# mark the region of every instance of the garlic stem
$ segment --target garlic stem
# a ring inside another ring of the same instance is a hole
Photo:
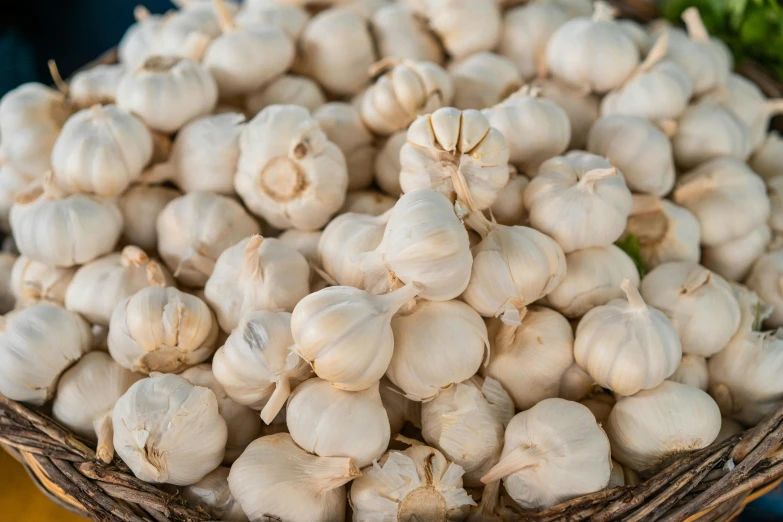
[[[684,11],[681,17],[686,26],[688,34],[691,40],[704,42],[709,41],[709,35],[698,10],[696,7],[690,7]]]
[[[157,184],[172,180],[176,175],[176,170],[174,166],[167,162],[157,164],[144,171],[139,178],[139,182],[143,184]]]
[[[47,64],[49,71],[55,85],[59,91],[63,94],[67,96],[69,92],[69,88],[66,82],[62,78],[60,74],[55,61],[50,59]]]
[[[502,459],[480,479],[485,485],[497,481],[513,473],[523,469],[537,466],[541,459],[540,450],[535,446],[527,446],[529,447],[520,446],[512,451]]]
[[[483,238],[484,238],[499,225],[490,221],[486,217],[481,211],[473,211],[468,214],[464,220],[466,224]]]
[[[137,5],[133,11],[133,15],[136,22],[142,22],[146,20],[150,17],[151,13],[145,6],[141,5]]]
[[[667,55],[669,35],[665,31],[656,41],[643,61],[636,70],[639,72],[644,72],[648,71]]]
[[[404,305],[419,294],[420,294],[423,289],[422,285],[417,282],[412,282],[399,289],[383,295],[375,296],[378,301],[385,306],[386,310],[393,315]]]
[[[114,454],[112,416],[112,411],[110,410],[103,415],[94,420],[93,425],[97,438],[97,448],[96,452],[98,457],[107,464],[112,462]]]
[[[126,268],[133,266],[138,267],[148,262],[149,258],[143,250],[136,246],[129,245],[122,249],[121,260],[121,265]]]
[[[594,9],[592,17],[592,20],[597,21],[601,21],[612,22],[615,17],[615,11],[613,7],[606,2],[602,1],[598,1],[594,3]]]
[[[203,253],[204,249],[203,245],[197,245],[196,248],[189,247],[185,254],[181,259],[174,274],[177,278],[181,273],[183,269],[190,267],[204,274],[211,274],[214,269],[215,264],[215,260],[210,258]]]
[[[263,267],[260,260],[260,256],[258,251],[265,238],[257,234],[252,236],[244,248],[243,259],[243,263],[241,271],[241,277],[244,279],[263,280]]]
[[[274,391],[261,412],[261,418],[265,424],[269,425],[277,415],[285,404],[291,392],[290,380],[287,375],[283,375],[276,381]]]
[[[599,169],[594,169],[587,172],[578,183],[580,187],[591,192],[594,191],[596,182],[606,178],[612,177],[617,175],[617,169],[613,167],[609,168]]]
[[[625,294],[631,308],[647,310],[647,306],[645,302],[641,296],[638,289],[626,278],[621,283],[620,287]]]
[[[767,100],[766,105],[767,111],[770,116],[778,115],[783,113],[783,98],[773,99]]]
[[[361,472],[351,458],[337,457],[319,457],[311,463],[305,463],[303,480],[309,482],[313,487],[314,491],[321,493],[329,491],[344,485],[360,475],[361,477]]]
[[[682,294],[691,294],[709,282],[711,278],[711,272],[705,269],[701,269],[696,273],[690,276],[685,282],[681,291]]]
[[[466,180],[461,170],[461,165],[449,165],[445,168],[449,171],[454,189],[457,196],[457,201],[464,203],[468,210],[471,211],[477,210]]]
[[[213,0],[213,5],[214,5],[219,25],[222,32],[227,33],[235,29],[236,26],[232,15],[226,5],[224,0]]]

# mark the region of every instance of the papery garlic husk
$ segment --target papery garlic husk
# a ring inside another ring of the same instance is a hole
[[[327,287],[304,298],[295,307],[291,320],[291,329],[295,345],[291,350],[308,362],[319,377],[329,381],[337,388],[349,391],[359,391],[369,388],[383,376],[391,361],[395,343],[391,325],[392,316],[406,303],[421,292],[421,285],[413,283],[385,295],[374,295],[355,288],[344,286]]]
[[[463,469],[458,464],[448,461],[438,449],[416,444],[404,451],[390,451],[379,461],[361,471],[363,475],[354,480],[349,493],[354,516],[358,520],[376,521],[387,520],[409,521],[416,520],[462,520],[467,516],[469,506],[477,505],[463,488]]]
[[[511,59],[519,70],[523,79],[528,80],[538,77],[547,76],[546,47],[553,33],[568,20],[568,16],[560,7],[550,2],[531,2],[521,6],[514,7],[505,13],[499,48],[499,53]]]
[[[400,152],[402,148],[407,142],[407,130],[402,130],[390,136],[383,144],[380,148],[375,160],[375,170],[374,178],[377,185],[387,194],[398,197],[402,194],[402,189],[400,185],[400,173],[402,169],[400,159]]]
[[[302,231],[294,229],[289,229],[280,234],[277,239],[286,245],[302,254],[311,265],[320,266],[318,247],[323,231]]]
[[[317,122],[304,108],[291,105],[275,105],[265,109],[250,121],[240,136],[240,155],[238,169],[234,182],[235,189],[251,212],[261,216],[272,225],[280,229],[293,228],[311,230],[323,227],[343,204],[348,182],[348,172],[344,155],[336,145],[329,141]]]
[[[769,226],[765,223],[754,229],[742,237],[726,242],[714,247],[703,247],[701,263],[707,268],[729,280],[740,281],[744,280],[755,262],[770,247],[773,237],[777,237],[777,230],[774,235]]]
[[[628,300],[616,299],[590,310],[580,321],[576,331],[574,347],[574,356],[577,363],[600,385],[624,396],[632,395],[641,390],[655,388],[676,370],[682,357],[682,345],[673,326],[664,313],[646,304],[637,290],[628,279],[620,285]]]
[[[460,61],[451,63],[448,69],[453,83],[455,92],[453,105],[459,109],[482,109],[495,105],[520,88],[523,82],[516,65],[509,58],[490,52],[480,52],[472,55]]]
[[[441,390],[466,380],[476,374],[489,353],[489,343],[486,327],[479,314],[469,306],[459,300],[441,301],[428,301],[421,299],[409,310],[404,310],[392,318],[391,323],[394,345],[394,351],[386,373],[389,380],[401,389],[407,398],[418,401],[428,401],[438,396]]]
[[[245,111],[249,116],[254,116],[270,105],[300,105],[312,113],[319,107],[327,102],[325,95],[319,85],[308,77],[284,74],[268,83],[260,92],[249,95],[245,101]]]
[[[14,309],[16,299],[13,292],[13,269],[18,257],[13,254],[2,252],[0,255],[0,313],[5,314]]]
[[[634,287],[639,287],[639,272],[632,259],[623,251],[615,245],[603,246],[574,251],[565,256],[566,273],[559,285],[546,296],[547,304],[569,318],[577,318],[582,316],[594,307],[604,305],[615,298],[621,298],[625,295],[619,287],[624,279],[628,279]]]
[[[748,288],[757,293],[761,300],[774,307],[771,315],[763,322],[767,328],[777,328],[783,326],[783,250],[777,250],[760,256],[753,265],[745,281]]]
[[[588,374],[574,361],[562,375],[560,380],[559,397],[571,401],[579,401],[589,396],[597,388],[594,379]]]
[[[673,261],[685,261],[700,262],[700,242],[701,238],[699,222],[690,211],[667,200],[648,195],[634,195],[632,209],[628,218],[623,238],[632,235],[638,239],[642,261],[647,268],[651,269],[662,263]]]
[[[287,246],[277,239],[255,235],[240,241],[225,250],[216,261],[214,269],[205,286],[205,294],[207,301],[215,312],[221,328],[228,333],[239,324],[241,318],[251,312],[258,310],[281,311],[292,311],[295,305],[309,293],[310,266],[306,259],[297,251]]]
[[[526,224],[527,219],[527,213],[523,203],[524,192],[529,182],[529,178],[522,174],[518,174],[515,167],[509,165],[509,180],[505,187],[499,192],[495,200],[489,209],[484,213],[500,224],[510,226]]]
[[[54,304],[48,303],[40,303],[3,317],[0,335],[0,393],[12,400],[24,402],[37,406],[45,404],[54,394],[60,374],[92,348],[92,336],[88,323],[78,315]]]
[[[372,32],[378,52],[380,58],[395,58],[405,60],[423,60],[441,64],[444,59],[444,52],[435,36],[428,30],[425,19],[408,6],[391,3],[384,5],[374,12],[370,20]]]
[[[128,244],[135,245],[147,252],[156,252],[158,242],[156,225],[158,216],[169,202],[182,195],[178,190],[162,186],[141,184],[132,186],[117,199],[117,204],[122,215],[124,223],[122,233],[123,240]]]
[[[223,459],[227,436],[226,423],[220,415],[215,395],[209,388],[193,385],[181,376],[170,374],[160,374],[135,382],[115,405],[112,417],[115,450],[138,479],[153,483],[166,483],[183,486],[196,483],[208,473],[217,468]]]
[[[158,251],[161,257],[179,282],[185,285],[198,288],[205,285],[214,268],[217,259],[222,252],[238,241],[261,231],[258,223],[233,199],[210,192],[199,191],[186,194],[171,201],[160,213],[157,220]]]
[[[709,385],[709,374],[706,359],[701,355],[684,354],[680,364],[677,369],[667,380],[676,382],[697,388],[707,392]]]
[[[68,195],[58,186],[51,173],[47,173],[41,183],[18,195],[10,213],[10,223],[15,243],[21,254],[31,259],[54,266],[67,267],[85,263],[111,251],[119,238],[123,225],[123,218],[114,200],[83,194]]]
[[[208,359],[214,351],[219,328],[212,312],[206,304],[196,296],[182,292],[172,287],[151,286],[142,289],[118,303],[111,316],[108,341],[109,352],[120,365],[130,370],[145,373],[155,372],[176,373]]]
[[[340,285],[349,286],[365,289],[365,275],[361,267],[362,261],[359,255],[376,249],[381,243],[390,214],[386,213],[376,216],[351,212],[339,215],[330,222],[324,230],[318,245],[318,253],[321,267]]]
[[[302,383],[295,389],[289,398],[286,408],[286,423],[292,438],[300,447],[309,452],[324,457],[348,457],[359,467],[370,465],[381,457],[389,445],[390,433],[389,419],[382,404],[377,383],[362,391],[343,391],[332,386],[329,382],[314,377]]]
[[[261,419],[251,408],[234,402],[228,395],[223,387],[216,379],[209,364],[200,364],[186,370],[179,375],[193,385],[208,388],[215,394],[219,412],[225,421],[227,428],[227,439],[223,464],[229,464],[235,461],[250,443],[258,437],[261,429]]]
[[[540,90],[539,96],[553,101],[565,111],[570,121],[571,134],[568,149],[582,149],[586,147],[588,134],[592,125],[599,117],[600,98],[582,89],[578,89],[552,79],[543,78],[535,81],[531,85]]]
[[[565,253],[596,246],[604,246],[614,243],[622,234],[632,207],[631,194],[620,171],[604,159],[596,155],[580,151],[572,151],[565,155],[553,158],[542,164],[537,175],[527,187],[524,197],[525,205],[528,210],[530,226],[550,236],[559,243]]]
[[[770,205],[763,179],[758,176],[741,161],[730,157],[721,157],[708,162],[695,169],[679,177],[677,186],[673,194],[674,201],[692,212],[700,223],[702,246],[713,247],[743,237],[754,229],[766,222],[770,212]]]
[[[719,433],[714,442],[715,443],[723,442],[723,441],[736,435],[743,433],[745,429],[742,425],[730,418],[724,417],[722,418],[721,427]]]
[[[97,455],[102,461],[109,463],[113,460],[114,454],[112,420],[112,411],[117,400],[137,381],[145,377],[141,374],[130,372],[114,362],[108,354],[100,351],[94,351],[86,354],[73,366],[64,372],[57,385],[57,392],[52,407],[52,415],[59,422],[78,435],[97,442]]]
[[[274,0],[250,0],[244,2],[241,9],[234,18],[235,22],[241,25],[272,25],[282,29],[291,40],[295,42],[310,19],[308,12],[302,7],[278,2]]]
[[[415,427],[421,428],[421,402],[411,400],[404,396],[404,392],[394,385],[385,375],[381,380],[379,386],[379,391],[383,406],[386,411],[390,426],[390,431],[392,435],[397,434],[402,430],[406,422],[410,422]]]
[[[241,507],[231,494],[228,483],[229,468],[221,466],[209,473],[203,478],[194,484],[184,487],[180,492],[183,499],[192,506],[203,509],[212,517],[227,522],[250,522]]]
[[[580,401],[580,404],[587,407],[593,414],[599,424],[603,425],[607,422],[609,415],[617,400],[609,393],[603,392],[599,392],[593,394],[589,397]],[[613,466],[617,463],[613,462]]]
[[[267,424],[271,423],[282,409],[292,389],[314,374],[308,364],[288,350],[294,343],[291,333],[291,314],[286,312],[256,311],[244,316],[223,345],[215,354],[212,364],[213,373],[228,395],[235,402],[261,411],[261,418]]]
[[[167,17],[163,15],[152,14],[143,6],[139,5],[134,9],[133,14],[136,22],[127,29],[118,44],[117,51],[119,63],[128,70],[132,70],[142,65],[147,58],[152,55],[157,35]]]
[[[704,101],[687,108],[678,122],[677,132],[672,138],[672,147],[676,164],[683,169],[692,169],[718,158],[729,157],[744,161],[748,159],[752,151],[751,135],[748,126],[729,109],[710,101]]]
[[[341,522],[345,519],[346,493],[344,485],[360,475],[360,471],[351,459],[339,457],[320,457],[312,455],[297,446],[288,434],[283,433],[262,437],[254,441],[232,466],[228,478],[229,487],[232,495],[252,522],[263,522],[271,517],[290,522]]]
[[[510,421],[505,434],[505,443],[500,461],[481,479],[485,484],[502,478],[505,489],[516,502],[526,509],[545,509],[567,500],[603,489],[609,482],[611,467],[609,440],[588,409],[579,404],[561,399],[555,398],[542,401],[528,410],[518,414]]]
[[[169,133],[175,132],[193,119],[210,113],[216,107],[218,92],[215,80],[201,65],[191,60],[167,56],[151,56],[138,68],[127,73],[119,84],[117,92],[117,105],[122,108],[137,115],[153,130]],[[156,96],[149,96],[152,91]]]
[[[348,213],[354,213],[375,216],[379,216],[392,209],[398,200],[397,198],[375,190],[360,190],[347,193],[345,202],[339,213],[341,214]]]
[[[630,190],[636,193],[646,193],[661,196],[668,194],[675,184],[675,169],[671,144],[666,134],[648,120],[640,117],[618,115],[601,117],[592,127],[588,138],[587,151],[605,157],[613,165],[620,169]]]
[[[641,284],[640,293],[648,305],[656,308],[666,314],[681,341],[683,353],[709,357],[717,353],[726,346],[740,325],[741,313],[739,306],[728,283],[720,276],[693,262],[673,262],[660,265],[646,275]]]
[[[448,54],[454,59],[461,59],[479,52],[493,50],[496,46],[500,36],[502,16],[496,0],[428,0],[422,6],[430,28],[439,38]]]
[[[348,171],[348,191],[363,189],[367,187],[372,183],[376,149],[373,135],[363,122],[358,110],[350,104],[342,102],[330,102],[320,107],[311,114],[318,123],[328,139],[340,148],[345,157]]]
[[[783,164],[783,140],[778,132],[771,131],[763,142],[753,153],[748,162],[750,167],[764,179],[768,180],[781,174],[779,165]]]
[[[120,64],[99,64],[87,69],[75,73],[69,83],[68,96],[78,107],[90,107],[96,104],[111,104],[115,102],[117,89],[120,82],[126,71],[124,66]]]
[[[718,434],[721,424],[721,414],[717,404],[708,394],[697,388],[667,380],[655,388],[641,391],[634,395],[619,398],[613,409],[605,426],[611,445],[613,458],[638,473],[659,464],[676,455],[705,447],[712,443]]]
[[[27,186],[37,178],[33,177],[28,177],[2,158],[2,148],[0,145],[0,231],[7,233],[11,232],[9,220],[12,207],[18,194],[23,193]]]
[[[16,308],[24,308],[42,301],[50,302],[64,307],[66,292],[73,278],[77,268],[73,267],[66,268],[53,266],[30,259],[22,255],[17,258],[14,264],[11,275],[11,289],[16,301]]]

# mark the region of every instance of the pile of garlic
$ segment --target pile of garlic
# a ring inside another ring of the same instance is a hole
[[[637,475],[682,452],[707,446],[727,424],[751,427],[782,400],[783,390],[783,189],[783,140],[767,126],[783,105],[730,71],[729,56],[691,8],[683,16],[687,29],[619,21],[602,1],[388,0],[295,1],[285,0],[189,0],[162,16],[141,9],[119,45],[119,63],[79,73],[68,83],[22,85],[0,99],[0,228],[7,236],[0,259],[0,394],[36,407],[51,401],[54,418],[95,445],[102,460],[122,459],[140,480],[180,487],[182,496],[222,521],[343,522],[350,504],[354,521],[491,520],[504,510],[548,508],[576,497],[638,480]]]

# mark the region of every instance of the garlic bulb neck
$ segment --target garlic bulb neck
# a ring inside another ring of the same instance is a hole
[[[268,401],[261,411],[261,418],[267,425],[271,424],[274,419],[284,406],[291,393],[291,387],[288,367],[285,372],[280,374],[275,381],[275,388]]]
[[[708,42],[710,38],[709,34],[705,26],[698,10],[696,7],[690,7],[683,12],[682,19],[685,24],[689,38],[693,41],[704,42]]]
[[[150,56],[143,64],[142,69],[143,71],[159,73],[167,72],[173,69],[176,65],[182,61],[182,58],[173,56]]]
[[[713,274],[708,270],[704,269],[691,274],[688,280],[684,284],[681,290],[681,294],[691,294],[693,293],[710,282]]]
[[[613,167],[612,168],[594,169],[589,171],[579,180],[578,184],[582,189],[591,193],[595,193],[595,186],[598,181],[608,178],[613,177],[617,175],[617,169]]]
[[[615,9],[611,5],[606,2],[602,1],[598,1],[594,3],[594,10],[592,16],[592,20],[596,21],[613,22],[615,18]]]
[[[637,69],[626,82],[626,83],[639,74],[649,71],[664,58],[666,57],[668,49],[669,37],[668,32],[664,32],[656,41],[655,43],[648,53],[643,62],[639,65]]]
[[[235,30],[236,26],[234,19],[224,0],[213,0],[213,4],[220,29],[224,34]]]
[[[541,461],[542,452],[535,446],[530,446],[526,447],[522,446],[515,449],[502,459],[485,475],[480,479],[485,485],[501,479],[511,474],[521,470],[536,467]]]
[[[150,286],[160,287],[162,288],[167,286],[166,277],[160,264],[156,261],[152,261],[147,264],[146,271],[147,279]]]
[[[391,315],[395,314],[407,303],[421,293],[423,289],[422,285],[416,282],[413,282],[383,295],[372,296],[381,306],[384,309],[388,310]]]
[[[259,249],[264,240],[264,238],[260,235],[253,235],[244,248],[243,263],[241,271],[241,279],[263,280],[263,268],[260,261]]]
[[[141,266],[150,261],[149,258],[143,250],[137,246],[129,245],[122,250],[122,254],[121,265],[126,268],[137,267]]]
[[[631,309],[646,312],[648,308],[637,287],[633,285],[629,279],[624,279],[620,286],[625,294]]]
[[[51,77],[56,87],[61,93],[67,97],[69,93],[69,87],[67,83],[63,80],[59,72],[59,70],[54,60],[50,60],[46,63]]]
[[[767,100],[765,105],[767,113],[771,116],[783,114],[783,98]]]
[[[491,221],[480,211],[472,211],[465,217],[465,223],[472,229],[481,236],[482,239],[487,237],[488,234],[498,226],[498,224]]]
[[[312,485],[313,491],[321,493],[327,492],[342,486],[346,484],[357,477],[361,476],[361,472],[351,458],[335,457],[319,457],[303,466],[303,480]]]
[[[58,200],[63,199],[68,196],[67,192],[60,187],[56,180],[52,171],[47,171],[43,178],[41,187],[42,187],[43,196],[49,200]]]

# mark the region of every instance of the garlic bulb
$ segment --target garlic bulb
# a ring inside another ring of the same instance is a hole
[[[500,36],[502,18],[498,4],[496,0],[427,0],[424,4],[424,12],[430,28],[439,38],[448,54],[454,59],[462,59],[479,52],[493,50],[496,46]]]
[[[512,8],[505,13],[498,52],[512,60],[520,72],[522,79],[527,80],[547,76],[546,47],[553,33],[568,20],[568,14],[552,2],[532,2]]]
[[[58,186],[49,172],[40,184],[36,184],[29,191],[18,195],[10,213],[10,222],[14,241],[21,254],[31,259],[55,266],[68,267],[85,263],[111,251],[119,238],[123,224],[122,216],[113,200],[82,194],[69,195]]]
[[[509,153],[507,141],[499,130],[491,126],[487,118],[480,111],[470,110],[461,111],[448,107],[416,119],[408,130],[407,141],[400,151],[401,174],[399,179],[403,192],[408,193],[417,189],[432,188],[451,199],[455,199],[469,210],[482,210],[488,208],[508,181],[509,175],[508,167]]]
[[[688,173],[681,175],[673,195],[674,201],[692,212],[700,223],[702,246],[713,247],[743,237],[757,227],[766,222],[770,212],[770,205],[763,180],[752,171],[742,162],[734,158],[722,157],[708,162]]]
[[[405,397],[403,392],[384,376],[381,380],[379,386],[379,391],[382,403],[387,415],[389,421],[391,434],[398,434],[402,429],[406,422],[409,422],[415,426],[421,428],[421,409],[422,403],[418,401],[413,401]]]
[[[214,311],[222,329],[227,332],[232,331],[246,314],[257,310],[286,311],[290,312],[299,301],[309,293],[310,266],[305,258],[297,251],[287,246],[277,239],[271,238],[266,239],[259,235],[255,235],[238,242],[221,253],[205,286],[205,298]]]
[[[112,419],[112,411],[117,400],[137,381],[145,375],[130,372],[114,362],[108,354],[100,351],[94,351],[85,354],[76,364],[64,372],[57,385],[57,391],[52,408],[53,417],[77,435],[93,440],[97,440],[97,456],[106,463],[111,463],[114,455]]]
[[[721,424],[720,410],[714,400],[706,393],[698,388],[670,381],[665,381],[656,388],[641,391],[633,396],[621,397],[613,408],[606,426],[614,458],[634,471],[641,471],[652,467],[677,454],[705,447],[712,443],[718,434]]]
[[[676,370],[682,357],[682,346],[676,331],[664,313],[646,304],[637,290],[628,279],[620,285],[628,300],[616,299],[592,309],[581,319],[576,330],[574,349],[575,360],[598,384],[624,396],[632,395],[641,390],[655,388]]]
[[[626,226],[625,235],[633,235],[638,239],[642,261],[647,268],[651,269],[662,263],[673,261],[686,261],[699,262],[700,256],[699,246],[701,238],[699,221],[690,211],[667,200],[648,195],[634,195],[632,207]]]
[[[565,12],[569,19],[572,19],[578,17],[588,17],[594,12],[594,5],[588,0],[545,0],[545,2],[556,6]],[[515,2],[518,0],[502,0],[500,1]]]
[[[270,105],[299,105],[311,112],[327,102],[326,98],[320,87],[315,81],[303,76],[290,75],[284,74],[268,83],[260,92],[249,95],[245,101],[245,112],[254,116]]]
[[[309,363],[318,376],[331,382],[336,388],[349,391],[359,391],[369,388],[383,376],[392,358],[395,342],[390,324],[392,316],[406,303],[420,292],[420,285],[414,283],[384,295],[374,295],[355,288],[344,286],[327,287],[304,298],[295,307],[291,320],[291,329],[295,345],[291,350]]]
[[[765,252],[773,237],[773,232],[766,223],[752,230],[744,236],[721,244],[715,247],[703,247],[702,252],[702,258],[701,263],[707,268],[728,280],[739,281],[744,280],[756,260]]]
[[[780,166],[783,161],[783,140],[778,132],[772,131],[767,136],[765,140],[753,153],[748,162],[751,168],[765,180],[770,179],[780,174]]]
[[[84,108],[99,104],[111,104],[115,102],[117,89],[120,82],[125,73],[125,66],[118,64],[99,64],[88,69],[75,73],[69,83],[68,96],[76,105]]]
[[[379,216],[385,213],[393,207],[399,199],[375,190],[360,190],[347,193],[344,205],[340,210],[339,214],[350,213],[354,213],[375,216]]]
[[[244,2],[241,9],[234,18],[236,24],[247,26],[253,25],[257,26],[270,25],[280,27],[291,40],[295,42],[309,21],[310,16],[303,7],[278,2],[274,0],[250,0]]]
[[[11,208],[15,202],[16,196],[24,191],[31,181],[35,181],[36,178],[28,178],[16,168],[6,161],[2,159],[3,150],[0,150],[0,231],[7,233],[11,232],[9,220]]]
[[[10,399],[36,405],[44,405],[54,394],[60,374],[91,349],[92,338],[89,326],[79,315],[51,303],[39,303],[3,317],[0,334],[0,392]]]
[[[117,88],[117,106],[137,115],[153,130],[169,133],[175,132],[188,122],[200,116],[210,113],[216,107],[218,91],[215,79],[201,65],[191,60],[166,56],[151,56],[138,68],[126,74]],[[154,91],[155,96],[148,95]]]
[[[490,319],[487,324],[490,343],[490,354],[488,364],[480,369],[482,376],[498,380],[512,398],[516,407],[521,410],[526,410],[545,399],[557,397],[560,391],[561,380],[574,362],[573,350],[574,338],[571,328],[566,319],[557,312],[543,307],[531,306],[519,326],[506,325],[497,319]]]
[[[342,522],[345,518],[346,496],[344,485],[362,474],[351,459],[339,457],[316,457],[299,448],[288,434],[282,433],[262,437],[254,441],[232,466],[228,478],[229,487],[232,495],[252,522],[259,522],[273,518],[290,522]]]
[[[396,520],[400,521],[427,520],[462,520],[467,517],[468,507],[477,505],[462,487],[463,470],[458,464],[450,462],[436,449],[422,445],[415,445],[404,451],[388,451],[381,460],[362,471],[362,475],[354,480],[350,490],[351,507],[357,520]]]
[[[215,377],[209,364],[200,364],[186,370],[179,375],[193,385],[208,388],[214,393],[217,401],[218,411],[225,421],[227,428],[227,438],[223,463],[228,464],[234,462],[250,443],[258,437],[261,429],[261,419],[253,410],[232,400]]]
[[[354,213],[346,213],[338,216],[329,223],[324,230],[318,245],[318,253],[321,267],[340,285],[365,289],[365,275],[362,270],[360,254],[372,251],[378,247],[383,239],[385,227],[390,215],[386,214],[376,216]]]
[[[649,36],[644,26],[643,26],[637,21],[630,19],[617,20],[617,24],[625,31],[627,36],[634,42],[642,57],[643,57],[648,53],[649,47],[649,41],[648,43]]]
[[[181,494],[182,498],[192,506],[203,509],[212,517],[227,522],[250,522],[241,507],[231,494],[228,483],[229,468],[221,466],[212,471],[199,481],[182,489]]]
[[[639,287],[639,272],[632,259],[622,250],[613,244],[605,247],[594,247],[575,251],[565,256],[566,273],[559,285],[546,296],[546,303],[569,318],[578,318],[597,306],[602,306],[615,299],[625,296],[619,286],[625,278],[635,287]]]
[[[311,265],[320,266],[318,247],[323,231],[302,231],[294,229],[289,229],[280,234],[277,239],[288,247],[297,251],[304,256]]]
[[[117,199],[117,204],[123,217],[124,227],[122,231],[122,238],[129,244],[138,246],[147,252],[157,251],[157,232],[156,225],[158,216],[169,202],[182,195],[179,191],[166,187],[141,184],[132,186]]]
[[[543,400],[527,411],[517,414],[510,422],[505,433],[505,443],[500,461],[481,479],[485,484],[502,478],[506,491],[518,504],[527,509],[545,509],[567,500],[603,489],[609,482],[611,467],[609,440],[588,409],[580,404],[556,398]]]
[[[687,385],[707,391],[709,384],[709,374],[706,359],[701,355],[684,354],[680,364],[677,369],[667,380]]]
[[[601,157],[581,151],[572,151],[565,155],[553,158],[542,164],[537,175],[527,187],[524,197],[525,205],[528,210],[530,226],[550,236],[561,245],[565,253],[595,246],[606,246],[617,240],[622,234],[632,207],[631,193],[625,183],[622,173]]]
[[[588,139],[587,151],[605,157],[613,165],[621,170],[629,189],[637,193],[646,193],[661,196],[668,194],[674,186],[675,178],[675,171],[672,147],[667,135],[647,119],[633,116],[616,115],[602,117],[591,128]]]
[[[117,48],[119,63],[128,70],[132,70],[142,65],[147,58],[153,54],[153,48],[156,44],[157,35],[162,25],[168,18],[164,15],[152,15],[144,6],[138,5],[133,12],[136,22],[129,27],[121,38]]]
[[[154,483],[167,483],[180,486],[190,485],[199,481],[208,473],[218,467],[223,458],[227,437],[226,423],[220,415],[215,394],[208,388],[192,385],[181,376],[170,374],[159,374],[138,381],[116,402],[112,417],[115,450],[138,479]]]
[[[14,266],[17,260],[17,256],[9,253],[2,252],[0,255],[0,313],[5,314],[15,308],[15,303],[16,299],[13,290],[14,280],[13,282],[14,270]]]
[[[391,319],[391,330],[393,334],[394,350],[386,374],[390,381],[401,389],[407,398],[418,401],[428,401],[438,396],[441,390],[468,379],[477,373],[489,350],[489,343],[486,327],[478,313],[461,301],[427,301],[422,299],[417,301],[413,308],[399,313]]]
[[[133,371],[145,373],[156,372],[175,373],[208,359],[214,351],[219,328],[213,314],[207,305],[196,296],[182,292],[172,287],[149,286],[122,300],[114,308],[109,325],[108,347],[111,355],[121,366]]]
[[[589,397],[579,402],[591,411],[599,424],[603,426],[607,421],[610,413],[616,402],[615,398],[610,394],[605,392],[593,393],[590,397]],[[613,467],[620,464],[613,461]]]
[[[429,31],[426,25],[426,20],[409,7],[404,5],[391,3],[384,5],[374,12],[370,21],[372,32],[378,52],[380,58],[395,58],[405,60],[419,60],[442,63],[444,58],[440,44],[433,34]]]
[[[157,221],[158,250],[163,260],[180,283],[193,287],[201,287],[206,283],[214,268],[218,256],[226,249],[241,239],[260,232],[259,225],[244,209],[241,205],[232,199],[210,192],[191,192],[173,200],[160,212]]]
[[[484,213],[491,216],[497,223],[509,226],[520,225],[526,223],[527,219],[527,214],[524,204],[523,196],[530,179],[522,174],[518,174],[516,168],[509,166],[509,180],[505,187],[499,192],[495,200],[489,209]]]
[[[482,111],[492,126],[497,129],[507,138],[509,150],[509,161],[526,173],[533,177],[543,162],[564,152],[570,140],[570,122],[567,114],[553,101],[539,97],[538,89],[526,86],[497,105]]]
[[[377,185],[386,193],[390,195],[399,197],[402,193],[402,189],[400,185],[400,173],[402,169],[400,161],[400,153],[402,148],[407,142],[407,130],[402,130],[391,135],[383,144],[380,148],[375,160],[375,171],[374,178]]]
[[[588,134],[590,129],[599,116],[600,101],[597,96],[552,79],[537,79],[532,85],[540,90],[539,97],[551,100],[564,110],[570,121],[571,134],[568,149],[585,149],[587,142]]]
[[[500,317],[505,324],[518,325],[524,316],[527,305],[546,295],[557,287],[566,275],[566,260],[562,249],[553,239],[531,228],[520,226],[510,227],[489,222],[479,213],[472,213],[468,218],[468,224],[482,236],[482,241],[471,249],[474,259],[469,283],[462,297],[473,308],[484,317]]]
[[[460,109],[475,109],[479,110],[497,104],[521,87],[522,79],[514,62],[503,56],[490,52],[480,52],[472,55],[460,61],[452,63],[449,67],[449,73],[454,86],[454,96],[453,105]]]
[[[681,342],[683,353],[710,357],[725,347],[739,327],[741,315],[739,306],[728,283],[718,275],[693,262],[673,262],[660,265],[646,275],[641,284],[641,295],[648,304],[663,312],[669,319]]]
[[[212,364],[213,373],[230,398],[235,402],[261,411],[261,418],[267,424],[271,423],[283,407],[292,389],[313,375],[309,365],[288,350],[294,343],[291,333],[291,314],[283,312],[255,311],[244,316],[223,345],[215,354]]]
[[[559,398],[561,398],[572,401],[579,401],[588,397],[595,391],[596,387],[594,379],[582,369],[575,361],[566,370],[561,377],[560,382]],[[573,339],[573,333],[570,338]]]
[[[703,101],[686,109],[678,122],[678,130],[672,138],[672,146],[676,164],[683,169],[692,169],[720,157],[730,157],[746,161],[752,152],[752,147],[750,131],[746,124],[729,109],[710,101]]]
[[[261,216],[272,225],[280,229],[293,228],[308,230],[321,228],[343,204],[348,182],[348,173],[344,155],[336,145],[327,139],[317,122],[304,108],[290,105],[275,105],[265,109],[250,121],[240,136],[240,157],[234,183],[235,189],[251,212]]]
[[[416,282],[421,286],[419,296],[425,299],[443,301],[455,298],[466,288],[471,277],[470,272],[473,260],[469,247],[468,234],[449,201],[442,195],[430,189],[417,189],[402,196],[390,212],[382,240],[375,250],[359,257],[361,269],[365,274],[365,288],[372,293],[385,293],[402,283],[406,284]]]
[[[328,139],[340,148],[345,157],[348,171],[348,190],[358,190],[368,187],[373,181],[373,168],[376,152],[376,148],[373,135],[363,122],[357,109],[348,103],[338,102],[332,102],[323,105],[313,112],[312,116],[318,123]]]
[[[390,59],[385,59],[373,66],[372,73],[379,75],[373,84],[361,95],[360,108],[362,120],[373,133],[383,136],[387,136],[410,125],[420,115],[431,113],[440,108],[451,103],[455,89],[449,74],[440,66],[432,62]]]
[[[40,301],[45,301],[64,306],[66,292],[76,271],[76,267],[65,268],[53,266],[30,259],[22,255],[17,258],[14,264],[11,275],[11,289],[16,301],[17,308],[23,308],[33,305]]]
[[[757,293],[762,301],[774,307],[771,315],[765,321],[765,325],[769,328],[777,328],[783,325],[783,250],[777,250],[760,256],[753,265],[745,281],[748,288]]]
[[[221,28],[217,11],[214,4],[210,2],[199,1],[193,2],[187,1],[180,9],[169,14],[160,28],[155,38],[154,49],[157,55],[185,58],[198,62],[202,61],[206,49],[221,33]],[[232,2],[224,6],[232,14],[238,10],[236,3]]]

